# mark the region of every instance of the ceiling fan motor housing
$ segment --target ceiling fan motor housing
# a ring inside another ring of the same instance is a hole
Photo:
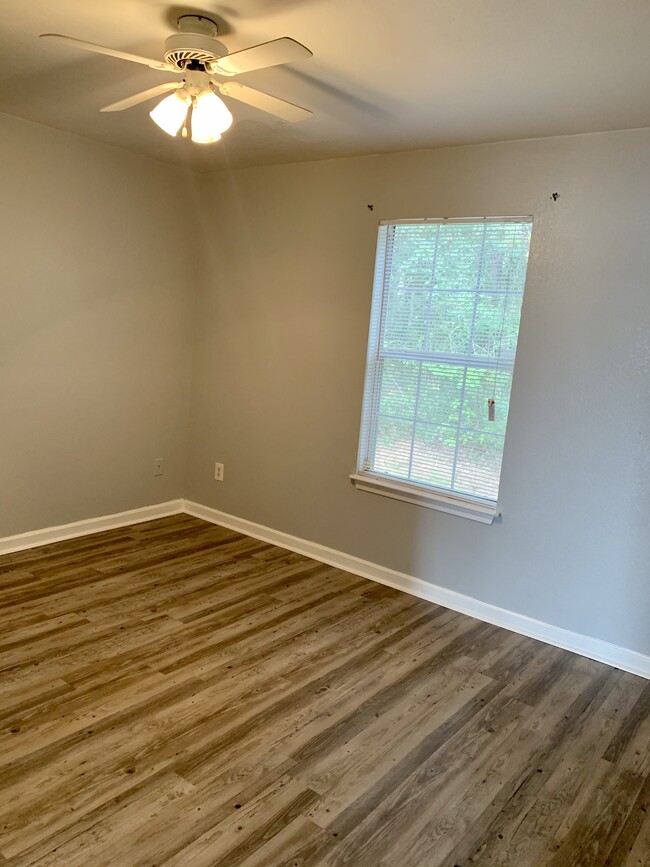
[[[196,34],[180,33],[168,37],[165,42],[165,61],[182,72],[191,61],[195,61],[205,64],[215,61],[221,56],[216,50],[217,46],[212,38]]]
[[[204,64],[215,61],[222,55],[219,50],[221,46],[217,43],[215,38],[218,32],[217,23],[203,16],[186,15],[179,18],[178,23],[179,32],[167,38],[165,42],[165,61],[180,71],[185,70],[186,66],[193,61]]]

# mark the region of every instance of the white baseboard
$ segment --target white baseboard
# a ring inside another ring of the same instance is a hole
[[[53,527],[46,528],[6,537],[0,539],[0,555],[28,549],[64,540],[147,521],[184,512],[184,502],[181,498],[167,502],[125,511],[110,515],[93,518]]]
[[[309,557],[473,617],[643,677],[650,680],[650,656],[528,617],[430,583],[416,577],[402,573],[356,557],[190,501],[184,501],[184,511],[188,514]]]
[[[356,557],[190,501],[178,499],[159,504],[11,536],[0,539],[0,555],[14,552],[107,530],[181,513],[185,513],[295,552],[456,611],[646,678],[650,680],[650,657],[632,650],[555,626],[493,605],[417,578]]]

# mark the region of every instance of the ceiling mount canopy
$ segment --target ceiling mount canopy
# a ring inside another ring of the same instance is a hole
[[[183,75],[182,80],[164,83],[101,108],[103,112],[121,111],[167,93],[150,115],[158,126],[170,135],[181,134],[196,143],[213,143],[232,125],[232,115],[219,95],[225,95],[286,121],[296,123],[312,115],[309,110],[231,80],[242,73],[306,59],[312,56],[311,50],[287,36],[225,55],[221,54],[222,47],[216,40],[219,25],[209,17],[197,15],[184,15],[177,20],[178,33],[170,35],[165,42],[164,60],[160,61],[124,52],[64,35],[48,33],[40,35],[86,51],[146,65],[153,69]],[[224,83],[216,76],[227,77]]]
[[[213,20],[205,16],[199,15],[183,15],[178,18],[177,23],[178,30],[182,33],[188,33],[204,35],[213,39],[217,36],[219,31],[217,23]]]

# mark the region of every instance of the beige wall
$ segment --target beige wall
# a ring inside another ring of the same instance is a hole
[[[197,259],[188,230],[188,186],[183,175],[172,168],[70,135],[0,114],[0,536],[51,526],[182,497],[193,274]],[[154,479],[151,468],[155,457],[165,458],[165,475]]]
[[[179,170],[14,118],[0,116],[0,287],[0,537],[185,496],[235,515],[341,550],[550,623],[649,653],[650,473],[650,244],[650,130],[603,134],[244,170],[190,178]],[[490,527],[355,490],[347,478],[355,466],[377,222],[386,217],[533,214],[533,240],[502,480],[502,520]],[[223,484],[212,480],[215,460],[227,466]],[[164,456],[165,476],[153,477],[152,461]]]
[[[230,513],[350,553],[532,617],[646,653],[650,652],[649,510],[650,506],[650,288],[650,129],[244,170],[197,178],[195,187],[210,220],[203,220],[205,267],[195,323],[194,383],[186,497]],[[388,218],[533,214],[532,248],[502,478],[502,521],[488,526],[355,490],[347,477],[355,468],[377,221]],[[225,482],[213,481],[213,461],[225,462]]]

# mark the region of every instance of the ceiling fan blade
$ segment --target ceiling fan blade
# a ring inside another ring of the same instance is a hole
[[[168,82],[135,94],[122,100],[106,106],[100,109],[101,112],[112,112],[124,110],[158,96],[168,91],[178,90],[182,85],[182,82]]]
[[[299,106],[244,85],[234,82],[218,82],[213,82],[222,94],[237,100],[289,122],[299,122],[311,116],[312,112]]]
[[[225,75],[235,75],[276,65],[293,62],[311,57],[313,53],[302,44],[288,37],[283,37],[262,44],[238,51],[223,57],[209,64],[209,72]]]
[[[120,51],[97,44],[88,42],[64,35],[53,33],[40,34],[40,38],[45,38],[54,39],[58,41],[89,52],[101,54],[145,65],[151,68],[171,72],[177,72],[179,71],[170,65],[163,62]]]

